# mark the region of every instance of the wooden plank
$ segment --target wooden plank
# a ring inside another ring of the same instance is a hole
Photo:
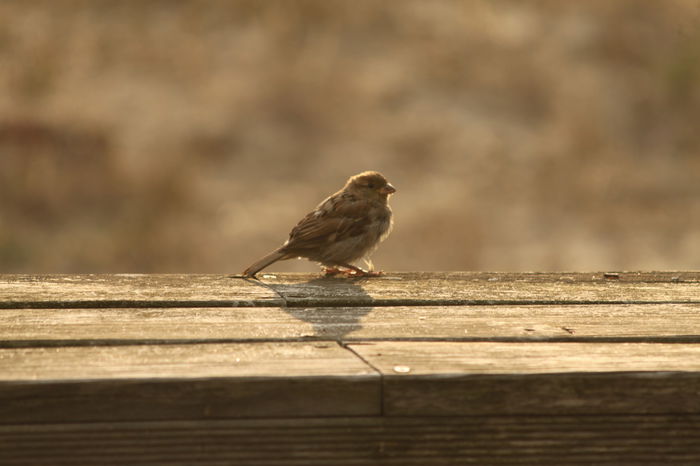
[[[284,297],[288,306],[295,306],[440,305],[486,304],[556,304],[635,303],[700,303],[700,272],[623,273],[613,274],[595,273],[495,273],[469,272],[418,272],[392,273],[380,277],[351,279],[334,277],[322,279],[319,275],[299,274],[261,274],[261,280]]]
[[[418,465],[481,464],[566,465],[595,464],[700,464],[700,417],[693,415],[591,416],[574,417],[558,416],[513,416],[445,418],[434,417],[295,419],[182,421],[69,424],[12,425],[0,426],[0,454],[4,465],[111,465],[136,464],[154,466],[245,464],[250,465]]]
[[[278,340],[308,339],[315,336],[312,324],[301,320],[279,308],[263,307],[237,308],[192,308],[57,309],[0,309],[0,346],[7,347],[47,345],[169,343]]]
[[[602,305],[510,305],[488,306],[404,306],[295,308],[145,308],[104,309],[0,309],[0,347],[36,346],[47,345],[169,343],[276,340],[337,340],[345,342],[388,339],[399,340],[534,341],[623,341],[700,342],[700,304],[606,304]]]
[[[350,352],[333,342],[279,343],[94,347],[0,349],[0,423],[103,420],[228,418],[235,417],[373,415],[379,412],[379,375]]]
[[[637,341],[700,342],[700,304],[603,304],[599,305],[509,305],[487,306],[389,306],[345,308],[286,308],[284,312],[290,313],[305,321],[313,323],[316,334],[328,338],[336,338],[348,342],[368,340],[437,340],[496,341]]]
[[[500,303],[523,304],[595,303],[700,303],[700,274],[691,272],[647,273],[620,273],[613,279],[605,278],[604,274],[567,273],[563,274],[511,273],[427,272],[423,273],[391,273],[382,277],[361,279],[323,278],[310,274],[262,275],[263,281],[216,275],[150,275],[132,274],[110,275],[0,275],[0,308],[93,307],[202,307],[283,306],[433,305],[486,304]]]
[[[700,304],[598,304],[594,305],[512,305],[398,306],[375,306],[302,308],[290,307],[278,311],[292,315],[301,321],[312,323],[316,337],[337,339],[347,342],[373,340],[394,340],[545,341],[642,340],[687,342],[700,341]]]
[[[102,275],[0,275],[0,308],[95,307],[161,307],[206,306],[231,307],[254,306],[277,306],[284,305],[284,300],[272,290],[253,280],[236,279],[221,275],[128,274]]]
[[[700,344],[617,343],[548,343],[376,342],[352,344],[348,346],[384,375],[384,412],[388,415],[405,415],[564,414],[586,414],[700,413]]]

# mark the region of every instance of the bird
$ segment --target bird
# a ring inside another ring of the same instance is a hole
[[[374,171],[365,171],[349,178],[343,188],[328,197],[302,219],[298,223],[291,231],[287,240],[282,246],[266,255],[248,267],[243,273],[243,277],[256,278],[256,274],[277,261],[298,258],[304,258],[321,264],[324,273],[328,276],[340,274],[356,277],[378,276],[383,273],[375,271],[369,256],[390,233],[393,227],[393,215],[387,199],[397,191],[380,172]],[[365,270],[351,263],[363,258],[368,266],[369,270]]]

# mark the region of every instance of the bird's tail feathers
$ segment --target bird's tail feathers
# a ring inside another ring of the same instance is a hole
[[[268,254],[257,261],[251,265],[243,272],[243,276],[248,277],[254,277],[258,272],[267,267],[273,263],[280,260],[286,259],[287,253],[282,252],[278,249]]]

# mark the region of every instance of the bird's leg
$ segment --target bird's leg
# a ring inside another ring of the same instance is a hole
[[[383,275],[383,272],[379,271],[367,271],[360,268],[356,266],[349,264],[338,264],[350,270],[347,272],[348,276],[357,277],[375,277]]]

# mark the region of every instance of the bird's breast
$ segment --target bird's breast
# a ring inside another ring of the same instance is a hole
[[[378,240],[381,241],[385,239],[389,234],[393,226],[393,218],[391,209],[387,206],[386,206],[378,212],[376,219],[377,228],[378,232]]]

